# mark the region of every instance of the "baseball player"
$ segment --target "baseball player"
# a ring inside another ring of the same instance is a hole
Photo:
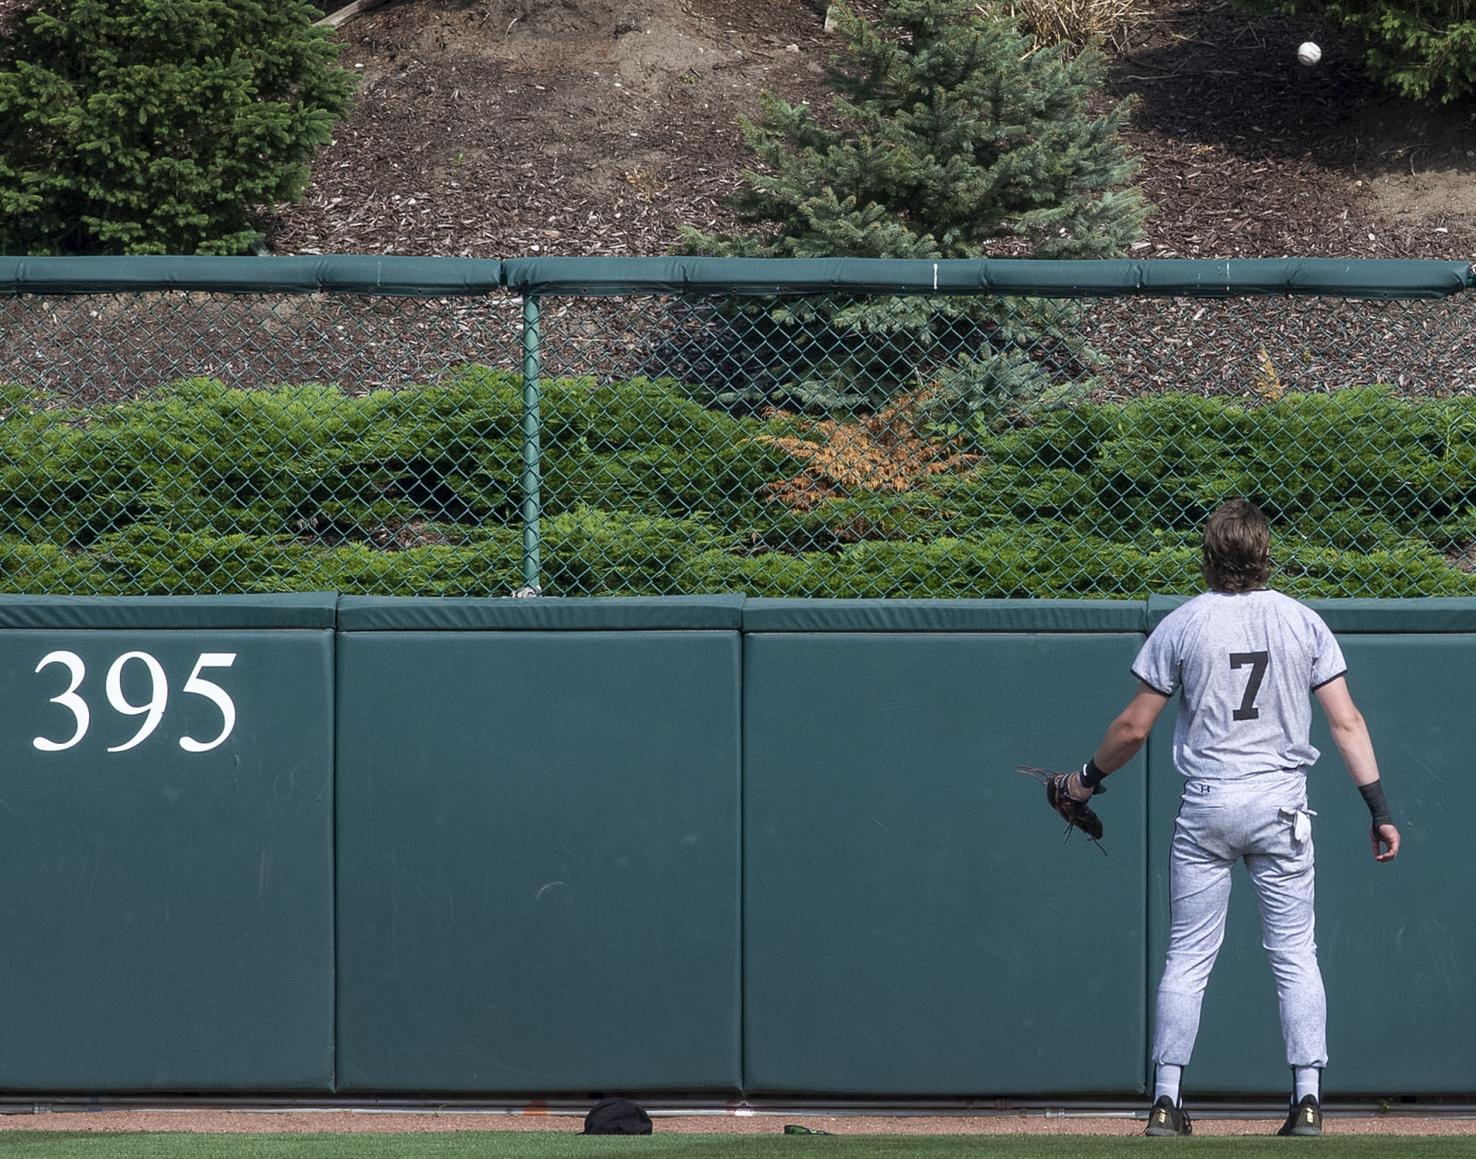
[[[1146,1135],[1190,1135],[1191,1123],[1181,1104],[1181,1079],[1197,1035],[1203,993],[1222,941],[1234,862],[1244,860],[1258,894],[1265,945],[1275,974],[1286,1055],[1293,1076],[1291,1107],[1278,1135],[1321,1135],[1320,1075],[1326,1062],[1324,990],[1314,942],[1314,853],[1305,774],[1320,754],[1309,742],[1311,695],[1321,704],[1348,772],[1370,809],[1373,858],[1383,863],[1397,856],[1401,840],[1386,803],[1369,731],[1346,686],[1344,657],[1328,627],[1311,609],[1266,586],[1270,570],[1269,530],[1263,513],[1251,503],[1234,499],[1214,512],[1204,530],[1202,570],[1209,590],[1173,611],[1151,634],[1131,668],[1140,686],[1080,773],[1053,776],[1047,798],[1071,823],[1100,836],[1100,822],[1086,803],[1140,748],[1173,693],[1182,693],[1173,739],[1175,765],[1185,782],[1170,850],[1171,933],[1165,968],[1159,985],[1152,1055],[1156,1076]]]

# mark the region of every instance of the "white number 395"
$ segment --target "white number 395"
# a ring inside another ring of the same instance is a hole
[[[107,749],[109,753],[127,751],[142,743],[156,730],[163,719],[169,698],[168,682],[162,665],[154,656],[139,650],[120,655],[108,669],[105,680],[106,697],[113,709],[123,715],[144,717],[143,722],[131,739]],[[61,752],[79,744],[88,731],[92,717],[88,705],[78,692],[86,676],[85,663],[76,653],[59,649],[44,656],[35,669],[36,674],[55,664],[67,669],[69,682],[65,690],[49,700],[71,713],[75,725],[72,734],[63,741],[40,736],[33,738],[33,747],[44,752]],[[200,740],[185,735],[177,742],[186,752],[201,753],[215,749],[229,737],[236,723],[236,708],[229,694],[220,686],[200,675],[206,668],[231,668],[237,653],[201,653],[181,691],[208,699],[217,707],[222,719],[221,728],[212,739]],[[129,664],[141,664],[148,675],[150,692],[144,703],[134,703],[124,695],[122,674]]]

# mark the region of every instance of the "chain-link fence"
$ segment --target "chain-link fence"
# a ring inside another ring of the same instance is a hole
[[[7,259],[0,281],[0,447],[0,587],[7,591],[86,594],[325,590],[387,594],[544,595],[744,593],[787,596],[1116,597],[1196,590],[1199,527],[1223,498],[1251,496],[1273,517],[1279,586],[1302,596],[1476,595],[1476,315],[1467,266],[1434,262],[886,263],[561,259],[524,262],[265,259]]]

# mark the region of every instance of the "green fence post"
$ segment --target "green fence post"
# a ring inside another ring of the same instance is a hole
[[[523,298],[523,347],[522,468],[521,479],[523,539],[522,564],[524,586],[517,594],[521,596],[536,596],[540,594],[541,495],[540,396],[541,353],[538,298],[530,295]]]

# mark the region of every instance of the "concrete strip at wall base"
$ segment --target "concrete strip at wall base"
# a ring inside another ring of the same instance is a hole
[[[745,606],[744,911],[745,1078],[748,1092],[942,1096],[1140,1093],[1145,1045],[1145,797],[1140,757],[1101,799],[1107,857],[1079,835],[1067,843],[1037,784],[1015,773],[1017,763],[1070,768],[1090,755],[1130,680],[1126,671],[1142,640],[1143,605],[1053,606],[981,602],[754,601]]]
[[[1330,601],[1313,603],[1338,636],[1349,666],[1348,685],[1369,724],[1387,793],[1405,845],[1397,861],[1379,866],[1371,859],[1367,810],[1345,771],[1320,710],[1314,708],[1313,742],[1323,754],[1308,776],[1317,860],[1317,941],[1328,1001],[1329,1062],[1323,1086],[1330,1097],[1463,1095],[1476,1090],[1476,1053],[1471,1052],[1476,1006],[1468,979],[1476,948],[1464,855],[1472,844],[1462,806],[1471,777],[1472,699],[1476,692],[1476,600]],[[1272,974],[1263,949],[1253,887],[1243,867],[1236,867],[1226,937],[1205,997],[1199,1039],[1185,1080],[1187,1093],[1262,1094],[1286,1089],[1288,1081]],[[1171,765],[1173,701],[1150,741],[1150,974],[1156,988],[1167,944],[1169,843],[1181,784]],[[1149,619],[1155,624],[1174,602],[1154,600]]]
[[[735,598],[683,602],[559,600],[342,601],[339,642],[339,1092],[534,1093],[613,1090],[736,1091],[741,1087],[739,961],[739,604]]]
[[[333,595],[223,598],[201,601],[0,599],[0,990],[0,1087],[9,1092],[329,1092],[333,1082],[332,805]]]

